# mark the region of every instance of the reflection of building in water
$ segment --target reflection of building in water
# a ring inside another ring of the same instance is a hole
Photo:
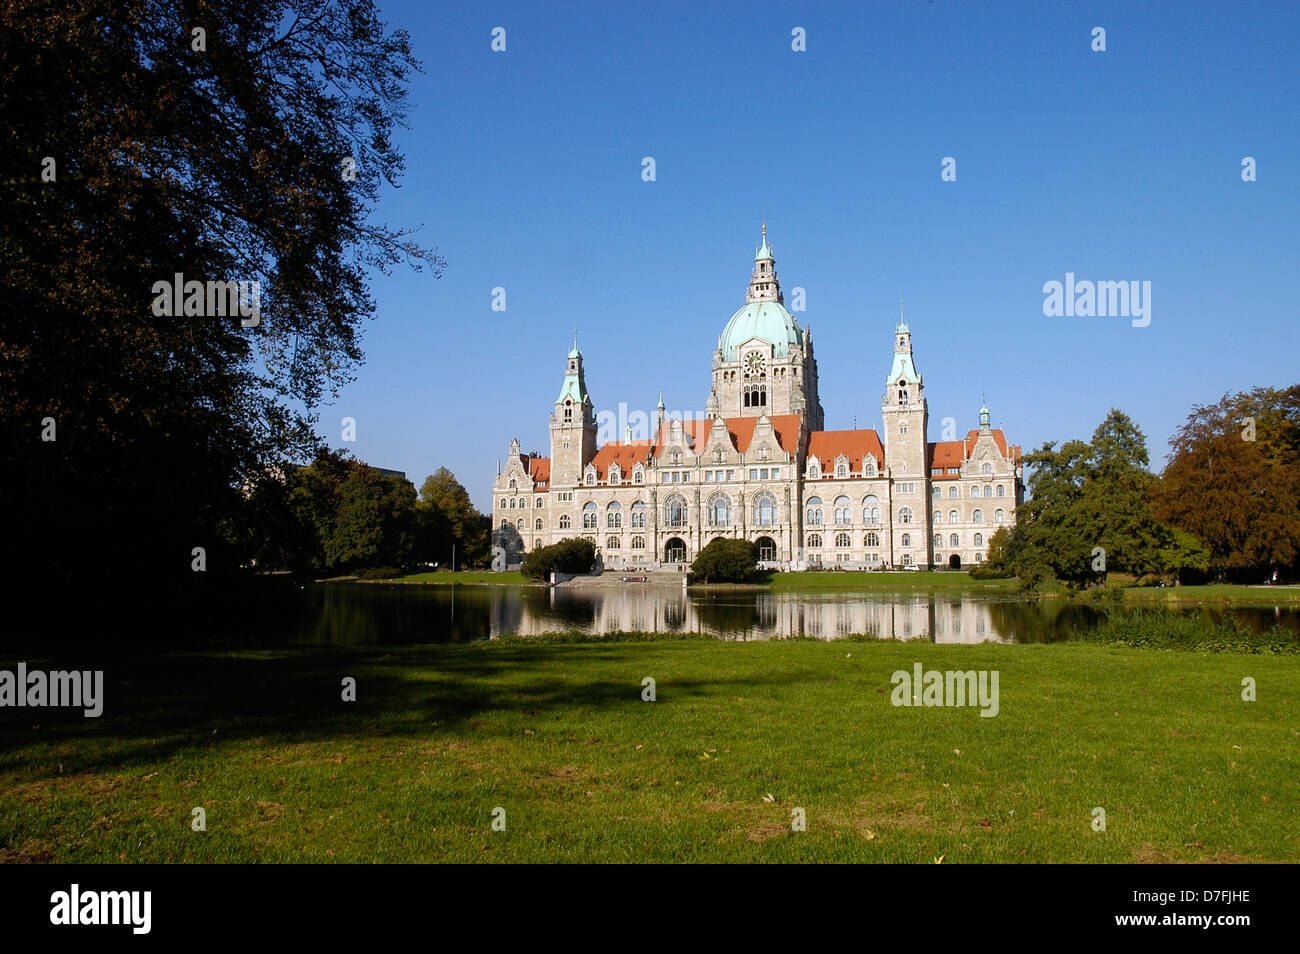
[[[974,643],[1007,639],[993,625],[990,602],[912,597],[895,600],[746,592],[698,593],[684,594],[676,588],[630,587],[624,590],[554,589],[534,592],[539,597],[526,606],[517,596],[512,605],[493,606],[493,636],[508,632],[529,635],[571,631],[593,634],[620,632],[697,632],[744,640],[799,636],[830,640],[860,634],[895,640],[923,639],[943,643]]]

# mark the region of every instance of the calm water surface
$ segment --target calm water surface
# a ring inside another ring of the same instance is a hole
[[[805,593],[742,591],[683,593],[680,589],[632,585],[622,590],[487,586],[442,586],[323,584],[302,590],[298,613],[277,623],[278,636],[292,644],[349,645],[466,642],[508,634],[533,635],[557,631],[601,634],[623,630],[707,634],[726,639],[757,640],[795,636],[829,639],[864,633],[883,638],[920,639],[943,643],[1013,642],[1030,643],[1072,639],[1096,625],[1106,612],[1102,608],[1054,600],[1032,601],[1009,595],[949,595],[882,593]],[[1279,623],[1300,635],[1300,610],[1284,607],[1252,608],[1214,606],[1177,609],[1213,622],[1230,617],[1258,629]]]

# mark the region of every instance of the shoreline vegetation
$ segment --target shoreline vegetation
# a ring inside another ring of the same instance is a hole
[[[691,583],[688,589],[701,592],[789,592],[793,593],[862,592],[953,592],[982,593],[1022,597],[1087,601],[1120,601],[1139,605],[1186,604],[1247,604],[1268,605],[1300,603],[1300,585],[1207,584],[1160,587],[1137,584],[1125,576],[1101,586],[1072,591],[1064,587],[1025,591],[1015,578],[977,580],[964,571],[944,571],[889,572],[813,571],[772,573],[766,581],[739,584],[723,583]],[[473,570],[452,572],[441,570],[371,579],[346,576],[315,581],[334,583],[380,583],[435,586],[472,585],[476,586],[545,587],[547,583],[528,580],[516,571],[497,572]],[[609,571],[589,581],[607,588],[622,575],[635,576],[637,571]],[[575,587],[582,588],[584,581],[579,577]],[[628,583],[628,587],[647,585]]]
[[[139,863],[577,861],[639,862],[849,861],[866,862],[1294,862],[1300,853],[1292,805],[1300,803],[1300,777],[1292,769],[1295,704],[1286,687],[1300,683],[1300,657],[1076,643],[1016,646],[856,640],[741,642],[631,634],[599,640],[561,635],[466,644],[288,650],[110,651],[90,664],[129,672],[133,690],[101,721],[43,712],[40,733],[10,720],[0,730],[0,861]],[[891,704],[892,672],[1001,670],[999,715],[983,719],[977,706],[901,707]],[[356,678],[356,702],[340,702],[339,679]],[[208,830],[196,835],[189,826],[195,805],[205,809]],[[1243,675],[1259,683],[1258,701],[1243,701]],[[1107,831],[1090,826],[1097,805],[1107,807]],[[794,808],[805,809],[806,831],[792,830]],[[654,702],[642,701],[646,676],[656,679]],[[505,810],[506,830],[492,831],[496,810]]]

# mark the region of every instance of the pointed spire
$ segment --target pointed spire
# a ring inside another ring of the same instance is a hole
[[[575,326],[573,333],[573,348],[568,357],[573,358],[582,356],[578,346],[578,328]]]
[[[910,333],[904,317],[904,299],[900,296],[899,302],[900,308],[900,313],[899,322],[895,333],[898,334]]]
[[[988,430],[990,422],[990,414],[985,397],[982,393],[982,405],[980,411],[980,425],[982,430]]]
[[[664,410],[665,408],[662,389],[660,389],[659,394],[659,400],[657,406],[657,410]]]

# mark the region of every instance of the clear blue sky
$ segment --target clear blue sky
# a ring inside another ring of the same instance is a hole
[[[366,365],[321,419],[327,438],[373,464],[404,470],[417,485],[439,465],[451,468],[486,512],[496,463],[512,439],[548,454],[547,422],[576,324],[596,408],[652,409],[662,387],[668,408],[703,410],[718,333],[743,300],[760,223],[766,217],[784,290],[803,286],[816,349],[827,428],[876,427],[901,295],[927,390],[934,441],[946,416],[974,428],[983,392],[998,426],[1027,452],[1045,441],[1089,436],[1112,405],[1129,412],[1146,432],[1155,470],[1162,468],[1169,436],[1195,404],[1258,385],[1288,385],[1300,378],[1297,301],[1300,3],[865,3],[806,10],[795,4],[452,5],[380,0],[388,24],[408,29],[426,71],[412,84],[410,127],[398,136],[408,161],[401,189],[387,194],[377,214],[393,225],[418,225],[449,262],[442,280],[404,270],[373,280],[379,310],[365,330]],[[1042,285],[1070,272],[1082,279],[1151,281],[1151,325],[1136,329],[1127,318],[1045,318]],[[338,419],[356,418],[357,441],[342,445]],[[940,181],[942,157],[957,159],[957,182]],[[1256,158],[1258,182],[1241,181],[1242,157]],[[642,157],[656,158],[657,182],[641,181]],[[491,30],[505,27],[507,52],[491,52]],[[807,52],[791,51],[793,27],[806,28]],[[1094,26],[1106,28],[1106,53],[1090,50]],[[507,311],[490,310],[493,287],[506,288]]]

